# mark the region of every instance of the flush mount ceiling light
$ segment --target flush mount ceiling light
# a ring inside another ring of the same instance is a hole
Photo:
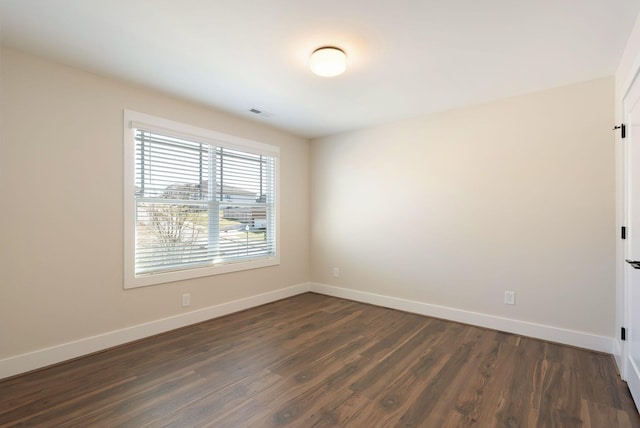
[[[312,54],[310,60],[310,69],[315,74],[322,77],[333,77],[341,74],[346,70],[347,60],[345,52],[340,49],[335,47],[326,46],[316,49]]]

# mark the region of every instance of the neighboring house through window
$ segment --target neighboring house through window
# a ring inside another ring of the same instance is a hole
[[[215,274],[269,266],[279,263],[277,231],[277,207],[278,147],[252,141],[143,114],[125,110],[124,116],[125,174],[125,288],[130,288]]]

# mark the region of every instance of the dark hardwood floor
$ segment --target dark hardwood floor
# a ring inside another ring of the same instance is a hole
[[[0,382],[0,426],[79,427],[341,427],[413,427],[640,427],[640,419],[625,384],[617,377],[612,356],[509,334],[309,293],[174,331]]]

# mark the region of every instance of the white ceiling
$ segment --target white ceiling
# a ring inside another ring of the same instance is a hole
[[[640,0],[322,0],[0,0],[1,43],[5,46],[73,65],[93,72],[130,81],[272,125],[306,137],[323,136],[400,119],[601,77],[613,75],[640,7]],[[322,79],[309,73],[308,56],[321,45],[337,45],[347,53],[350,67],[343,76]],[[248,112],[252,108],[269,112],[269,118]]]

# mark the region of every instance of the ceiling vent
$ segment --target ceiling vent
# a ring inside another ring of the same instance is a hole
[[[273,116],[273,114],[269,112],[263,111],[265,110],[261,110],[254,108],[252,108],[248,111],[250,112],[263,117],[268,118]]]

